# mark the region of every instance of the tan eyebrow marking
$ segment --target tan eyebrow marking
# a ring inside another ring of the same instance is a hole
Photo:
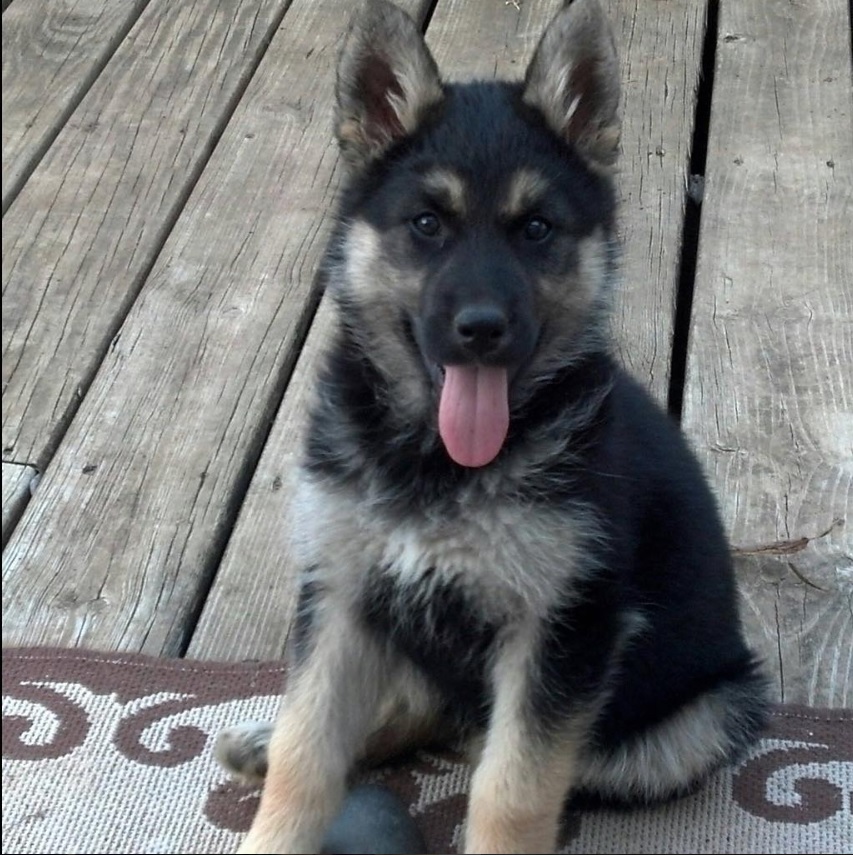
[[[467,210],[467,189],[464,181],[459,174],[451,170],[443,167],[434,169],[424,176],[424,186],[426,190],[439,196],[442,203],[454,214],[460,217],[464,216]]]
[[[508,185],[504,201],[501,207],[501,213],[506,219],[511,220],[529,212],[530,207],[536,203],[543,195],[548,185],[546,179],[538,172],[529,168],[521,168],[513,175]]]

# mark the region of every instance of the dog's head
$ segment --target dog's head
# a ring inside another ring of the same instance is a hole
[[[615,203],[611,174],[619,143],[619,68],[610,28],[597,0],[576,0],[562,9],[543,34],[522,83],[444,84],[419,30],[409,17],[385,0],[370,0],[351,28],[338,67],[336,132],[350,173],[329,280],[344,320],[387,381],[400,411],[415,419],[433,419],[450,456],[462,466],[481,467],[496,458],[507,434],[510,416],[550,374],[597,346],[606,315]]]

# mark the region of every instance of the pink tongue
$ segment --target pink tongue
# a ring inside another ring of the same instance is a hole
[[[509,426],[508,385],[506,368],[474,366],[445,366],[445,376],[439,408],[439,432],[449,455],[459,465],[472,468],[485,466],[497,456],[505,440]]]

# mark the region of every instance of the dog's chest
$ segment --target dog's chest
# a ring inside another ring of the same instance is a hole
[[[297,501],[297,529],[302,563],[317,569],[327,585],[337,590],[354,605],[370,594],[379,577],[394,589],[384,592],[401,608],[403,603],[433,604],[434,609],[449,611],[449,600],[465,604],[465,608],[495,623],[526,614],[544,616],[571,579],[584,572],[585,542],[597,533],[584,509],[518,503],[501,497],[486,501],[475,496],[431,512],[399,519],[352,491],[338,490],[307,480],[302,482]]]

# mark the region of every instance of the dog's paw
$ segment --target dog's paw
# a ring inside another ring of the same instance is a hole
[[[214,746],[214,754],[219,763],[235,777],[248,784],[255,785],[262,782],[267,772],[267,756],[273,725],[266,722],[248,722],[222,730],[217,736]]]

